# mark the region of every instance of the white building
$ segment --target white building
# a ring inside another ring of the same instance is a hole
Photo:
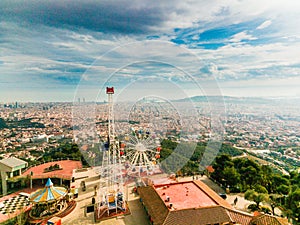
[[[11,158],[8,158],[0,160],[0,172],[2,183],[2,194],[5,195],[7,194],[7,179],[22,175],[21,174],[21,171],[22,169],[27,167],[28,165],[28,163],[24,161],[14,157],[9,157]]]

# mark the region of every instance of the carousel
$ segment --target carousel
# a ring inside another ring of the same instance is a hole
[[[48,178],[44,188],[36,191],[31,194],[29,200],[33,205],[32,209],[28,215],[32,218],[38,218],[40,219],[55,215],[63,211],[67,208],[68,205],[67,200],[67,194],[68,192],[66,188],[62,187],[57,187],[53,186],[53,184],[50,178]]]

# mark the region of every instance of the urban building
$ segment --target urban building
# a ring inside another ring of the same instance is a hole
[[[140,195],[140,199],[149,217],[150,222],[154,225],[171,225],[178,224],[201,225],[222,225],[229,224],[252,225],[283,224],[287,225],[288,223],[287,219],[262,214],[254,215],[236,210],[230,204],[202,182],[198,180],[192,181],[155,185],[137,188]]]
[[[13,188],[14,183],[8,183],[8,180],[15,177],[20,176],[22,173],[22,169],[26,168],[28,165],[28,163],[24,161],[14,157],[9,157],[11,158],[8,158],[0,160],[0,166],[2,185],[2,194],[4,195],[8,194],[7,193],[8,188]]]

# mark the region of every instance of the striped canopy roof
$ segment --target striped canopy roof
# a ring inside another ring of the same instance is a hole
[[[67,194],[67,192],[66,188],[62,187],[54,187],[52,182],[50,178],[49,177],[46,183],[45,188],[37,190],[30,195],[30,200],[31,202],[40,203],[44,203],[58,200],[59,199]]]

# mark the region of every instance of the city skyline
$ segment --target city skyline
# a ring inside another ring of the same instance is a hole
[[[84,1],[74,0],[56,2],[52,1],[4,1],[0,3],[0,71],[0,102],[47,101],[77,101],[76,90],[78,84],[84,82],[88,90],[83,92],[87,101],[95,100],[95,91],[99,91],[99,86],[105,85],[109,76],[118,74],[117,83],[122,90],[132,79],[144,81],[154,80],[152,87],[161,80],[182,85],[180,87],[187,96],[204,95],[216,95],[214,88],[219,87],[218,95],[232,96],[289,97],[300,97],[298,87],[300,83],[300,60],[298,56],[300,45],[300,31],[298,27],[300,3],[293,1],[192,1],[188,2],[176,1],[165,1],[151,5],[144,1]],[[191,67],[197,82],[209,87],[211,82],[215,83],[213,90],[202,93],[188,85],[182,72],[176,65],[178,59],[184,65],[183,72]],[[144,58],[148,55],[158,56],[155,61],[150,58]],[[176,96],[176,90],[171,90],[170,96]],[[119,61],[128,66],[120,68]],[[171,60],[164,63],[166,56]],[[196,58],[198,63],[193,63]]]

